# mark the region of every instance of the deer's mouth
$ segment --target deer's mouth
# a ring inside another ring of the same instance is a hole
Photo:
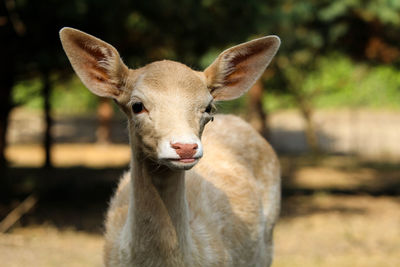
[[[199,157],[194,157],[190,158],[186,158],[172,159],[168,159],[175,162],[186,163],[193,163],[199,160],[201,158]]]
[[[165,165],[171,168],[172,169],[184,170],[188,170],[195,166],[198,162],[201,157],[195,157],[191,158],[169,158],[159,160]]]
[[[178,161],[184,163],[192,163],[196,161],[196,159],[194,158],[187,158],[183,159],[179,159]]]
[[[191,157],[189,158],[179,158],[175,159],[175,158],[168,159],[169,161],[183,163],[193,163],[197,162],[200,158],[201,157]]]

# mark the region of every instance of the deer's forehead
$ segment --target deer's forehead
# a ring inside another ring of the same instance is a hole
[[[159,61],[146,66],[137,81],[137,88],[147,91],[142,93],[170,94],[186,96],[185,95],[192,97],[202,95],[206,95],[208,91],[206,86],[205,79],[201,73],[194,71],[185,65],[177,62],[169,61]]]

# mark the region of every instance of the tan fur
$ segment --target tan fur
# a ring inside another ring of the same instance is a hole
[[[279,213],[280,195],[280,171],[277,157],[266,141],[244,121],[231,115],[217,115],[212,123],[207,124],[213,116],[204,111],[212,100],[226,100],[238,97],[250,88],[269,63],[279,46],[279,39],[275,37],[265,37],[234,47],[223,52],[205,72],[197,72],[180,63],[169,61],[155,62],[137,70],[128,70],[119,58],[115,48],[94,37],[70,28],[61,30],[61,40],[73,67],[89,89],[96,94],[114,98],[128,117],[132,153],[131,170],[123,176],[112,200],[107,214],[104,253],[105,266],[270,266],[272,259],[272,232]],[[173,142],[197,142],[201,136],[203,157],[191,164],[169,159],[175,151],[168,145]],[[139,101],[144,104],[145,110],[138,114],[132,113],[131,106]]]

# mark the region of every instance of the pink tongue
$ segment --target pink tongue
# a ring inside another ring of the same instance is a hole
[[[189,159],[179,159],[180,162],[187,163],[191,163],[195,161],[195,159],[191,158],[187,158]]]

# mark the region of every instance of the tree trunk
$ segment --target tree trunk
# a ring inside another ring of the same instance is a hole
[[[12,88],[12,78],[10,78],[7,84],[4,79],[0,79],[0,169],[6,168],[6,162],[5,151],[7,144],[6,136],[7,132],[8,124],[8,117],[11,109],[10,96]],[[12,77],[11,75],[7,77]]]
[[[101,98],[97,111],[98,120],[99,124],[96,134],[98,143],[107,144],[111,142],[111,121],[114,111],[113,113],[113,108],[111,103],[109,99],[105,98]]]
[[[304,97],[300,95],[296,95],[297,100],[300,110],[301,113],[304,119],[306,124],[305,127],[305,132],[307,143],[310,149],[313,154],[319,154],[320,152],[320,148],[313,118],[313,111],[310,104]]]
[[[269,133],[267,123],[267,115],[264,110],[262,101],[263,91],[263,86],[261,81],[259,79],[250,90],[248,94],[249,98],[248,99],[248,113],[247,115],[249,123],[263,136],[268,139],[268,135]]]
[[[0,168],[5,168],[7,164],[6,163],[5,150],[7,145],[6,142],[6,135],[7,131],[8,121],[9,110],[4,109],[2,108],[0,112]]]
[[[7,132],[8,124],[8,117],[12,107],[11,98],[11,93],[14,83],[14,79],[13,66],[9,66],[4,68],[0,68],[0,169],[4,169],[6,166],[6,162],[5,151],[7,144],[6,136]],[[8,62],[6,58],[4,62]]]
[[[45,124],[44,143],[43,143],[45,151],[45,160],[44,167],[47,168],[51,168],[52,166],[52,152],[51,154],[52,138],[51,131],[53,123],[53,120],[51,116],[51,105],[50,100],[51,86],[50,75],[48,71],[44,71],[43,74],[43,90],[44,106],[45,120]]]
[[[15,69],[16,62],[15,58],[17,54],[16,51],[16,45],[18,42],[18,33],[15,32],[12,24],[9,19],[9,8],[3,0],[0,4],[0,16],[2,19],[2,24],[0,27],[0,37],[1,43],[0,56],[1,60],[0,67],[0,189],[0,193],[3,199],[7,199],[7,195],[9,194],[9,181],[7,173],[7,162],[5,152],[7,146],[7,142],[6,138],[10,112],[13,107],[13,104],[11,98],[11,93],[15,82],[16,72],[15,74],[16,68]]]
[[[4,60],[7,64],[0,64],[0,193],[2,199],[7,199],[10,193],[10,189],[12,182],[9,178],[8,171],[8,163],[5,155],[5,151],[7,146],[7,138],[6,140],[10,112],[13,106],[11,99],[11,93],[13,88],[14,82],[14,67],[12,64],[12,61],[7,60],[13,57],[5,55]],[[10,64],[7,63],[11,62]]]

